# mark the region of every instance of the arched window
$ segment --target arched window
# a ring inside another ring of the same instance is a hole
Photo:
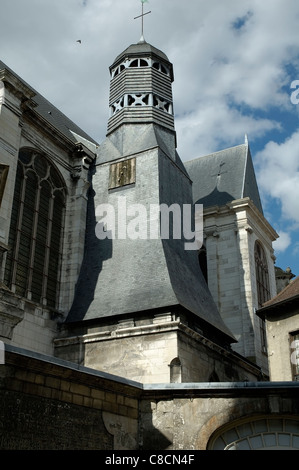
[[[170,382],[173,383],[180,383],[182,379],[182,368],[180,360],[177,356],[176,358],[173,359],[170,364]]]
[[[256,274],[257,290],[258,302],[258,306],[260,309],[266,301],[270,299],[269,276],[268,271],[268,267],[266,258],[265,253],[260,243],[256,241],[255,248],[255,264]]]
[[[158,62],[154,62],[153,64],[153,68],[154,68],[167,75],[170,75],[169,70],[162,64]]]
[[[208,445],[209,450],[299,450],[299,422],[297,417],[282,417],[278,415],[274,417],[269,416],[263,417],[249,418],[232,423],[219,429],[212,437]]]
[[[258,304],[258,308],[261,308],[265,302],[271,298],[270,292],[269,281],[268,267],[265,253],[261,244],[257,241],[255,244],[255,262],[256,278],[257,292]],[[267,347],[266,334],[265,322],[263,319],[259,319],[260,324],[260,328],[261,344],[263,352],[266,352]]]
[[[22,150],[19,155],[9,237],[9,248],[5,270],[5,284],[17,294],[38,303],[54,308],[56,307],[59,288],[59,271],[61,256],[65,200],[65,191],[63,181],[54,166],[44,157],[40,154],[29,150]]]

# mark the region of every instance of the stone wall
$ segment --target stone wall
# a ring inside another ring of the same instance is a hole
[[[89,449],[109,451],[126,450],[204,450],[213,448],[216,437],[228,429],[226,438],[229,443],[230,429],[247,421],[272,420],[275,425],[284,420],[291,424],[294,447],[298,443],[299,429],[298,382],[275,383],[263,382],[156,384],[141,384],[62,361],[56,360],[7,346],[5,350],[5,364],[0,366],[0,449],[17,449],[80,450]]]
[[[149,315],[144,319],[137,317],[109,324],[86,328],[85,333],[80,332],[80,327],[65,330],[59,338],[55,339],[55,355],[59,358],[102,371],[142,383],[197,382],[217,381],[260,380],[261,376],[260,368],[241,357],[233,351],[223,347],[210,339],[201,331],[192,324],[188,325],[188,317],[173,311],[151,317]]]
[[[292,348],[292,334],[297,333],[299,329],[299,309],[295,302],[291,309],[281,307],[281,311],[275,313],[271,315],[267,315],[267,336],[269,356],[270,379],[274,381],[277,380],[283,380],[288,381],[293,380],[292,361],[292,354],[296,354]]]
[[[57,333],[56,326],[57,318],[65,316],[72,304],[75,286],[77,281],[83,257],[86,222],[87,199],[86,195],[89,187],[88,174],[89,165],[94,156],[91,150],[78,141],[88,143],[81,137],[75,136],[79,141],[71,140],[71,133],[64,136],[36,112],[32,99],[36,99],[36,92],[7,70],[3,69],[0,73],[0,171],[0,224],[0,337],[11,344],[47,355],[53,355],[53,338]],[[11,292],[3,285],[6,253],[13,248],[8,246],[10,225],[19,152],[25,148],[44,155],[54,165],[64,182],[67,194],[65,212],[65,219],[61,273],[61,284],[59,301],[55,313],[45,305],[33,303],[29,294],[27,299],[15,296],[15,286],[11,286]],[[5,168],[5,181],[1,177]]]
[[[125,381],[107,379],[104,374],[99,374],[91,370],[86,375],[87,369],[83,372],[69,363],[49,362],[36,355],[24,353],[18,354],[7,346],[5,353],[5,365],[0,365],[0,448],[11,450],[21,449],[36,450],[72,450],[76,449],[85,450],[137,449],[138,409],[140,391],[137,387],[133,388]]]
[[[255,388],[249,383],[242,383],[234,384],[220,383],[200,384],[196,387],[192,384],[184,384],[184,386],[171,389],[156,388],[148,389],[144,392],[140,410],[141,421],[140,426],[140,447],[145,450],[162,449],[204,450],[213,449],[214,436],[221,433],[221,429],[226,430],[235,428],[237,424],[241,425],[245,420],[250,421],[273,419],[279,420],[287,417],[296,421],[295,427],[297,435],[299,430],[299,407],[295,397],[296,391],[286,385],[285,390],[281,386],[277,388],[277,383],[269,387],[265,383],[261,383]],[[223,440],[223,450],[225,445]]]
[[[238,353],[257,363],[262,368],[264,373],[268,373],[268,364],[267,357],[262,350],[260,335],[260,319],[256,316],[255,311],[258,307],[254,252],[255,243],[258,239],[262,245],[266,255],[269,272],[269,279],[271,298],[276,294],[276,286],[272,242],[275,238],[275,232],[249,199],[245,198],[231,202],[227,206],[207,208],[204,212],[204,231],[207,254],[208,280],[209,288],[218,307],[222,317],[238,341],[233,347]]]

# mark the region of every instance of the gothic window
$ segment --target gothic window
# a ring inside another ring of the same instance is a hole
[[[7,257],[4,280],[7,286],[17,294],[38,303],[55,308],[57,301],[57,295],[59,291],[59,273],[64,216],[65,198],[65,191],[63,181],[54,166],[43,156],[29,150],[22,150],[19,155],[13,202],[9,239],[9,249]]]
[[[256,276],[257,288],[258,302],[258,306],[260,309],[266,301],[270,299],[269,276],[267,263],[265,253],[260,243],[256,241],[255,248],[255,262]]]
[[[258,304],[258,308],[261,308],[265,302],[271,298],[270,292],[269,281],[268,267],[265,253],[260,243],[256,241],[255,248],[255,260],[256,280],[257,290]],[[266,334],[265,321],[259,318],[260,324],[260,330],[262,350],[266,353]]]

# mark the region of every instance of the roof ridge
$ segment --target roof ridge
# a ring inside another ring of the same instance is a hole
[[[248,143],[242,143],[244,144],[239,144],[234,146],[225,148],[205,155],[199,156],[201,157],[196,157],[190,160],[185,161],[184,163],[190,163],[203,158],[206,158],[214,156],[222,152],[223,152],[238,148],[239,147],[247,147],[249,146]]]
[[[299,276],[295,277],[297,278],[291,280],[277,295],[263,304],[263,307],[267,307],[271,305],[281,302],[279,301],[288,300],[298,295],[299,295]],[[289,291],[295,284],[296,288],[298,283],[298,292],[289,296],[285,296],[286,292]]]

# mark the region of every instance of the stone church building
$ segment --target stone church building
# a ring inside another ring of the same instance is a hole
[[[174,79],[173,66],[165,54],[142,39],[117,55],[110,68],[109,114],[106,139],[99,144],[58,110],[5,64],[0,61],[0,336],[2,351],[0,358],[0,449],[26,449],[175,450],[299,448],[298,386],[296,382],[269,382],[266,319],[255,312],[276,294],[273,242],[278,236],[264,216],[248,142],[198,159],[182,162],[177,152],[172,85]]]

